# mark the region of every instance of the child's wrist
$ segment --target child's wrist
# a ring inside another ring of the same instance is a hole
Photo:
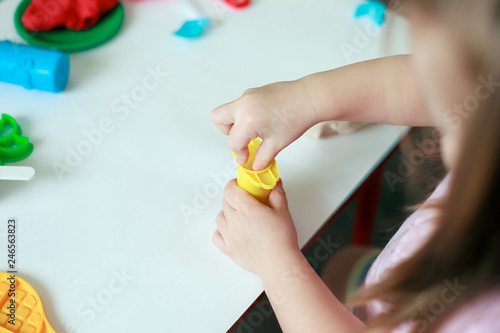
[[[314,90],[314,79],[312,75],[309,75],[299,79],[296,81],[300,88],[304,93],[304,98],[308,101],[308,105],[304,113],[307,117],[307,124],[311,127],[323,121],[321,115],[318,105],[315,99]]]
[[[304,265],[309,265],[307,261],[298,247],[294,248],[284,249],[269,258],[270,260],[263,266],[258,274],[263,282],[264,285],[269,282],[282,281],[287,279],[287,277],[301,271],[304,271]]]
[[[338,87],[341,87],[341,77],[337,78],[336,70],[331,70],[331,71],[312,74],[304,77],[300,79],[302,85],[309,96],[310,103],[314,112],[311,112],[314,120],[313,125],[324,121],[343,120],[345,115],[343,110],[346,109],[342,95],[337,96],[337,98],[332,97],[337,93],[341,93]]]

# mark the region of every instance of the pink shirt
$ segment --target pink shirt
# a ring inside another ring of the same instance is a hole
[[[377,283],[383,279],[387,271],[410,257],[421,248],[435,229],[435,222],[438,215],[436,209],[427,208],[424,206],[411,215],[400,228],[374,262],[367,275],[365,282],[367,286]],[[448,317],[438,330],[439,333],[447,333],[500,332],[500,288],[483,294],[464,304]],[[424,309],[426,320],[415,321],[412,325],[416,325],[418,332],[426,328],[441,312],[445,303],[454,301],[466,287],[461,285],[459,281],[448,281],[449,283],[443,285],[443,298],[432,303],[430,309]],[[373,318],[386,311],[388,307],[382,301],[370,301],[366,306],[368,319]],[[436,189],[428,200],[434,200],[445,196],[449,188],[450,176],[448,175]],[[396,328],[393,332],[410,332],[410,323],[405,323]]]

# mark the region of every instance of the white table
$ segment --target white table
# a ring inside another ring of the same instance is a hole
[[[8,217],[18,219],[18,274],[29,281],[39,293],[52,326],[59,332],[222,332],[231,326],[263,290],[259,278],[235,265],[211,244],[215,216],[221,208],[222,186],[215,183],[211,173],[223,174],[233,161],[224,136],[218,133],[209,120],[209,113],[214,107],[237,98],[244,89],[276,81],[294,79],[312,73],[387,54],[383,33],[367,39],[366,45],[360,44],[359,29],[363,30],[368,21],[353,22],[352,13],[358,1],[294,0],[255,0],[250,8],[240,11],[222,11],[223,23],[198,41],[187,41],[171,35],[186,17],[180,1],[125,3],[126,19],[123,30],[113,41],[94,50],[71,55],[71,75],[67,90],[61,94],[25,90],[17,86],[0,83],[0,111],[14,116],[35,146],[34,154],[16,165],[28,165],[36,168],[36,178],[29,182],[1,182],[0,201],[0,245],[5,243]],[[319,140],[301,138],[280,154],[277,159],[299,235],[300,245],[304,244],[360,183],[407,129],[399,127],[376,125],[354,134]],[[0,39],[18,40],[11,18],[18,1],[4,0],[0,2]],[[395,19],[393,31],[400,30],[388,53],[407,52],[403,20]],[[70,149],[87,156],[72,159],[71,171],[59,177],[54,170],[54,161],[66,165]],[[106,130],[101,139],[97,134],[92,144],[83,133],[96,129]],[[157,84],[147,75],[157,69],[169,75],[159,76]],[[179,208],[189,206],[194,214],[189,218],[183,218]],[[347,57],[340,46],[356,46],[356,52]],[[125,94],[134,96],[128,107],[123,99]],[[6,258],[6,250],[3,244],[0,248],[0,258]],[[2,259],[0,269],[6,270],[6,260]],[[203,201],[198,191],[209,193]]]

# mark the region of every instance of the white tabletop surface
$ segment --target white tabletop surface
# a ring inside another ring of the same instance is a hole
[[[112,42],[93,50],[71,55],[71,73],[67,90],[60,94],[26,90],[18,86],[0,83],[0,112],[14,116],[36,147],[31,156],[18,164],[36,168],[36,178],[29,182],[0,182],[0,244],[5,244],[8,217],[15,217],[18,222],[18,272],[38,290],[52,326],[60,332],[225,332],[264,289],[258,277],[240,268],[216,249],[211,242],[215,217],[221,207],[222,185],[234,170],[225,137],[216,131],[209,118],[209,113],[214,107],[237,98],[247,88],[278,81],[295,79],[308,74],[341,66],[355,61],[409,51],[405,41],[405,23],[399,18],[381,32],[364,38],[358,36],[367,24],[367,20],[355,21],[351,17],[358,1],[296,0],[255,0],[249,9],[238,11],[228,10],[216,0],[207,0],[209,10],[222,17],[222,24],[197,41],[187,41],[171,35],[186,17],[187,11],[180,0],[125,3],[126,19],[123,29]],[[318,140],[303,137],[282,152],[277,160],[297,228],[300,244],[304,244],[341,204],[406,130],[401,127],[374,125],[354,134]],[[0,38],[21,42],[11,20],[18,1],[4,0],[0,2]],[[102,127],[109,131],[90,144],[85,135]],[[0,245],[0,269],[7,270],[6,247]],[[57,175],[53,165],[65,165],[67,173]],[[151,71],[161,71],[157,85],[149,76]],[[393,32],[393,41],[387,47],[385,29]],[[125,102],[126,95],[133,95],[130,107]],[[78,159],[70,151],[87,155]],[[220,177],[220,185],[214,180],[214,173]]]

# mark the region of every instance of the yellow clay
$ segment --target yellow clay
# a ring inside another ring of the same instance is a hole
[[[274,159],[267,168],[259,171],[253,171],[252,166],[256,152],[261,143],[260,139],[253,139],[248,146],[249,152],[249,157],[247,162],[243,165],[237,165],[237,184],[255,197],[264,204],[267,204],[268,198],[271,191],[279,180],[279,170]],[[236,155],[233,151],[233,156],[237,156]]]

